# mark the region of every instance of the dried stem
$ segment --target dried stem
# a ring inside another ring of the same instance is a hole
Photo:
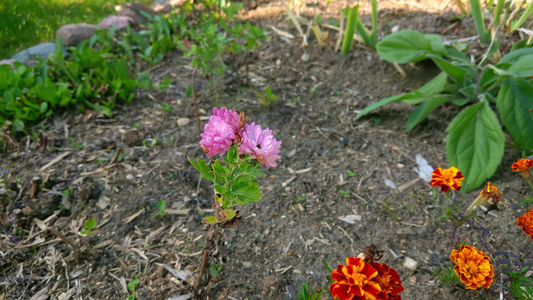
[[[206,239],[203,253],[202,262],[200,269],[200,271],[195,288],[197,292],[201,286],[203,275],[204,275],[207,262],[209,247],[210,243],[209,238],[210,237],[213,230],[213,225],[209,225],[209,227],[208,231],[206,235]]]
[[[197,70],[197,68],[195,68],[192,75],[193,94],[193,100],[195,108],[195,115],[197,122],[198,133],[200,136],[201,130],[200,119],[198,107],[197,103],[196,86],[195,81],[195,77]]]

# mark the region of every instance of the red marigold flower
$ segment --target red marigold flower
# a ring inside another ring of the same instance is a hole
[[[529,179],[531,176],[529,172],[529,169],[533,167],[533,160],[529,159],[519,159],[518,161],[512,164],[513,173],[514,172],[520,172],[522,176],[526,179]]]
[[[381,288],[381,292],[377,295],[376,300],[389,300],[396,299],[401,300],[401,295],[398,295],[404,291],[404,287],[402,286],[400,277],[396,270],[390,267],[384,263],[372,263],[372,267],[378,272],[378,276],[375,277],[371,280],[378,283]]]
[[[493,280],[494,275],[493,266],[489,257],[483,252],[467,245],[461,245],[460,251],[453,250],[449,258],[456,264],[454,271],[460,279],[466,285],[466,289],[472,289],[474,290],[480,287],[489,288]]]
[[[530,236],[530,237],[533,241],[533,209],[531,209],[523,215],[517,218],[517,226],[521,227],[521,228],[524,232],[525,233]]]
[[[441,192],[447,193],[449,190],[449,188],[459,191],[461,188],[461,181],[465,179],[461,172],[456,168],[452,166],[448,169],[439,168],[435,169],[432,173],[432,179],[430,183],[431,186],[441,187]]]
[[[347,257],[346,260],[347,265],[338,265],[338,268],[332,272],[332,278],[335,282],[332,283],[329,290],[335,299],[336,296],[340,300],[357,300],[376,299],[381,289],[380,285],[376,282],[372,280],[379,274],[369,263],[367,263],[360,258]]]

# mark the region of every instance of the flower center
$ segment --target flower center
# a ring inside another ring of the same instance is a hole
[[[474,276],[476,276],[478,272],[478,264],[474,261],[467,261],[466,263],[466,267],[470,274]]]
[[[379,284],[382,288],[383,291],[387,291],[390,290],[390,280],[392,276],[390,275],[383,275],[378,277],[377,276],[377,280]]]
[[[349,278],[350,284],[360,286],[364,286],[366,285],[368,281],[367,277],[363,274],[358,273],[354,273],[353,275],[352,273],[350,280]]]

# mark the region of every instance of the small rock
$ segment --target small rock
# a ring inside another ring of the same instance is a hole
[[[142,3],[134,2],[130,2],[132,3],[127,3],[120,5],[115,6],[115,10],[119,16],[123,16],[130,17],[134,23],[135,26],[148,21],[148,19],[144,16],[142,12],[146,13],[154,17],[157,13],[146,5]]]
[[[190,123],[190,119],[188,118],[179,118],[177,121],[178,126],[185,126],[189,124]]]
[[[399,25],[395,25],[391,30],[391,33],[395,33],[395,32],[399,31],[400,27]]]
[[[109,29],[115,26],[117,30],[121,30],[125,29],[129,26],[133,26],[135,23],[134,19],[128,16],[116,16],[112,15],[103,19],[97,26],[101,29]]]
[[[415,271],[418,265],[418,262],[411,258],[407,257],[406,256],[403,265],[403,267],[410,271]]]
[[[301,56],[301,60],[304,62],[307,62],[309,60],[310,56],[309,54],[305,53]]]
[[[16,61],[12,59],[3,59],[5,60],[0,60],[0,65],[11,65],[9,66],[13,69],[16,69],[13,63]]]
[[[182,6],[188,1],[186,0],[155,0],[152,5],[153,10],[157,12],[162,13],[170,12],[173,8],[174,7],[178,6]]]
[[[50,54],[55,52],[55,43],[43,43],[45,44],[40,44],[29,48],[19,52],[14,55],[11,59],[12,60],[20,62],[24,64],[26,63],[35,56],[45,59],[47,59]]]
[[[78,24],[70,24],[64,25],[57,30],[56,34],[56,38],[63,37],[63,46],[75,46],[79,44],[79,43],[92,37],[98,28],[96,25],[82,23]]]

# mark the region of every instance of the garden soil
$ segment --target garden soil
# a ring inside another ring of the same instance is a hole
[[[402,103],[390,104],[355,122],[353,118],[361,109],[385,97],[414,90],[439,73],[437,67],[427,62],[404,65],[405,77],[391,64],[381,60],[374,50],[358,43],[347,56],[334,52],[335,31],[331,29],[331,44],[324,50],[309,33],[306,46],[279,1],[247,3],[241,17],[265,29],[270,38],[248,56],[222,57],[230,69],[220,78],[196,77],[201,123],[205,124],[214,106],[236,107],[256,123],[273,130],[276,139],[281,140],[281,157],[276,168],[261,167],[268,176],[260,179],[263,200],[240,208],[242,219],[235,227],[221,229],[213,237],[201,220],[213,212],[213,186],[202,179],[187,159],[206,158],[200,147],[192,100],[186,91],[192,83],[192,68],[179,50],[168,53],[160,64],[145,67],[156,84],[165,76],[173,81],[169,90],[138,90],[132,104],[116,106],[113,119],[88,111],[84,114],[68,112],[47,119],[12,149],[0,154],[0,175],[5,191],[0,209],[0,299],[126,299],[136,293],[136,299],[296,299],[298,286],[307,281],[310,289],[323,288],[325,300],[330,298],[324,260],[334,269],[349,256],[356,256],[372,243],[385,252],[380,260],[398,271],[404,286],[403,299],[499,299],[502,282],[505,297],[510,300],[507,271],[533,265],[533,243],[516,225],[516,218],[531,206],[519,204],[532,192],[510,166],[522,154],[508,146],[501,165],[490,181],[503,191],[503,199],[490,214],[476,209],[476,218],[465,223],[455,231],[437,203],[437,190],[418,177],[416,156],[423,156],[433,168],[448,167],[445,150],[446,127],[460,109],[450,105],[442,106],[409,133],[404,126],[413,107]],[[461,19],[453,1],[379,1],[380,35],[388,34],[395,28],[442,34],[448,41],[472,36],[476,34],[471,19]],[[493,259],[495,278],[489,291],[467,291],[462,284],[444,285],[434,274],[452,265],[449,255],[459,242],[467,242],[488,254]],[[310,21],[315,13],[334,18],[347,1],[300,6],[299,14]],[[469,193],[454,193],[454,200],[463,210],[476,198],[479,189]],[[268,85],[280,101],[264,107],[259,100]],[[79,234],[89,217],[98,221],[92,236]],[[196,290],[206,243],[209,247],[204,276]],[[370,23],[370,9],[365,2],[360,10],[366,25]],[[157,216],[159,200],[166,200],[165,214]],[[483,49],[477,45],[468,51],[476,58]],[[416,267],[404,265],[409,258],[417,262]],[[303,32],[310,32],[302,21]],[[289,34],[276,33],[272,27]]]

